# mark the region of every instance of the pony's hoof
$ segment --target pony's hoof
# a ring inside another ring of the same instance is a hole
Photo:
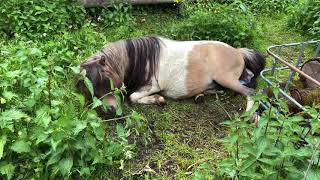
[[[255,124],[259,124],[258,123],[260,119],[260,117],[258,113],[259,112],[255,112],[251,118],[251,122]]]
[[[156,103],[158,105],[165,105],[166,103],[165,99],[163,99],[165,98],[159,95],[155,95]]]
[[[205,99],[204,94],[200,94],[196,96],[195,96],[194,100],[196,104],[201,103],[205,102],[204,101],[204,97]]]

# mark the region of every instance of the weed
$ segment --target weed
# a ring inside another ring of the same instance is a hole
[[[316,160],[319,155],[319,138],[313,135],[319,131],[313,127],[320,127],[318,112],[313,108],[308,108],[307,113],[311,115],[309,120],[310,124],[306,122],[303,116],[289,114],[289,108],[284,100],[277,96],[278,93],[276,93],[276,99],[268,99],[266,96],[261,94],[256,96],[256,100],[269,101],[278,108],[272,107],[263,111],[261,118],[257,125],[250,123],[250,117],[257,107],[241,116],[236,117],[233,121],[224,122],[230,129],[230,133],[223,141],[229,153],[229,157],[223,160],[218,163],[218,174],[224,177],[240,179],[246,178],[253,179],[264,179],[262,178],[279,179],[285,178],[294,179],[311,178],[312,175],[318,174],[319,164]],[[274,92],[278,92],[276,88]]]

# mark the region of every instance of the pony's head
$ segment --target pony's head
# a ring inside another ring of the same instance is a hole
[[[91,57],[81,64],[80,71],[85,73],[85,76],[91,81],[93,89],[94,96],[100,99],[108,104],[109,108],[105,111],[101,106],[97,109],[100,116],[107,118],[115,116],[116,112],[116,100],[112,92],[112,83],[114,83],[115,87],[119,87],[119,79],[115,76],[114,71],[110,70],[109,66],[106,66],[106,56],[100,53]],[[85,97],[87,101],[92,102],[92,96],[90,92],[85,83],[85,81],[83,78],[77,81],[76,87]]]

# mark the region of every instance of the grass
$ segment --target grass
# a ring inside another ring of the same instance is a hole
[[[159,177],[169,177],[184,178],[192,174],[194,170],[200,162],[208,162],[214,166],[214,162],[222,158],[225,154],[219,141],[227,133],[220,123],[237,113],[241,112],[245,104],[244,97],[228,92],[217,96],[208,96],[204,103],[196,104],[192,99],[176,101],[169,100],[165,106],[161,107],[155,106],[137,105],[127,106],[128,109],[133,109],[143,114],[148,120],[150,125],[152,123],[155,140],[148,148],[143,150],[139,155],[137,159],[129,163],[129,167],[126,173],[129,176],[144,169],[147,165],[155,171],[155,175]]]
[[[132,109],[141,113],[145,116],[152,128],[154,135],[154,142],[146,148],[142,148],[135,160],[131,161],[126,168],[125,176],[133,178],[142,177],[150,177],[162,179],[172,178],[183,179],[187,179],[193,176],[197,168],[200,164],[205,162],[210,164],[214,174],[215,163],[227,154],[224,150],[220,141],[228,132],[220,123],[241,112],[245,106],[245,97],[238,95],[234,95],[232,92],[228,91],[223,94],[215,96],[207,96],[204,103],[199,104],[195,104],[192,99],[177,101],[169,100],[164,107],[140,105],[126,105],[127,112]],[[292,30],[287,28],[285,21],[286,14],[270,16],[257,17],[259,23],[258,25],[262,33],[257,35],[254,47],[266,54],[267,47],[276,44],[280,44],[294,42],[304,41],[308,40]],[[144,34],[158,34],[165,35],[164,27],[170,27],[171,24],[181,20],[175,9],[152,9],[152,11],[147,11],[143,14],[137,14],[136,18],[138,22],[139,31],[144,31]]]

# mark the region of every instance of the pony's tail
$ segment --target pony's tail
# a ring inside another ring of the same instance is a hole
[[[255,88],[256,86],[256,77],[258,77],[261,71],[264,69],[265,65],[265,58],[261,53],[251,49],[244,48],[240,48],[238,49],[243,55],[244,60],[245,64],[245,67],[242,74],[240,78],[240,81],[245,85],[251,88]]]

